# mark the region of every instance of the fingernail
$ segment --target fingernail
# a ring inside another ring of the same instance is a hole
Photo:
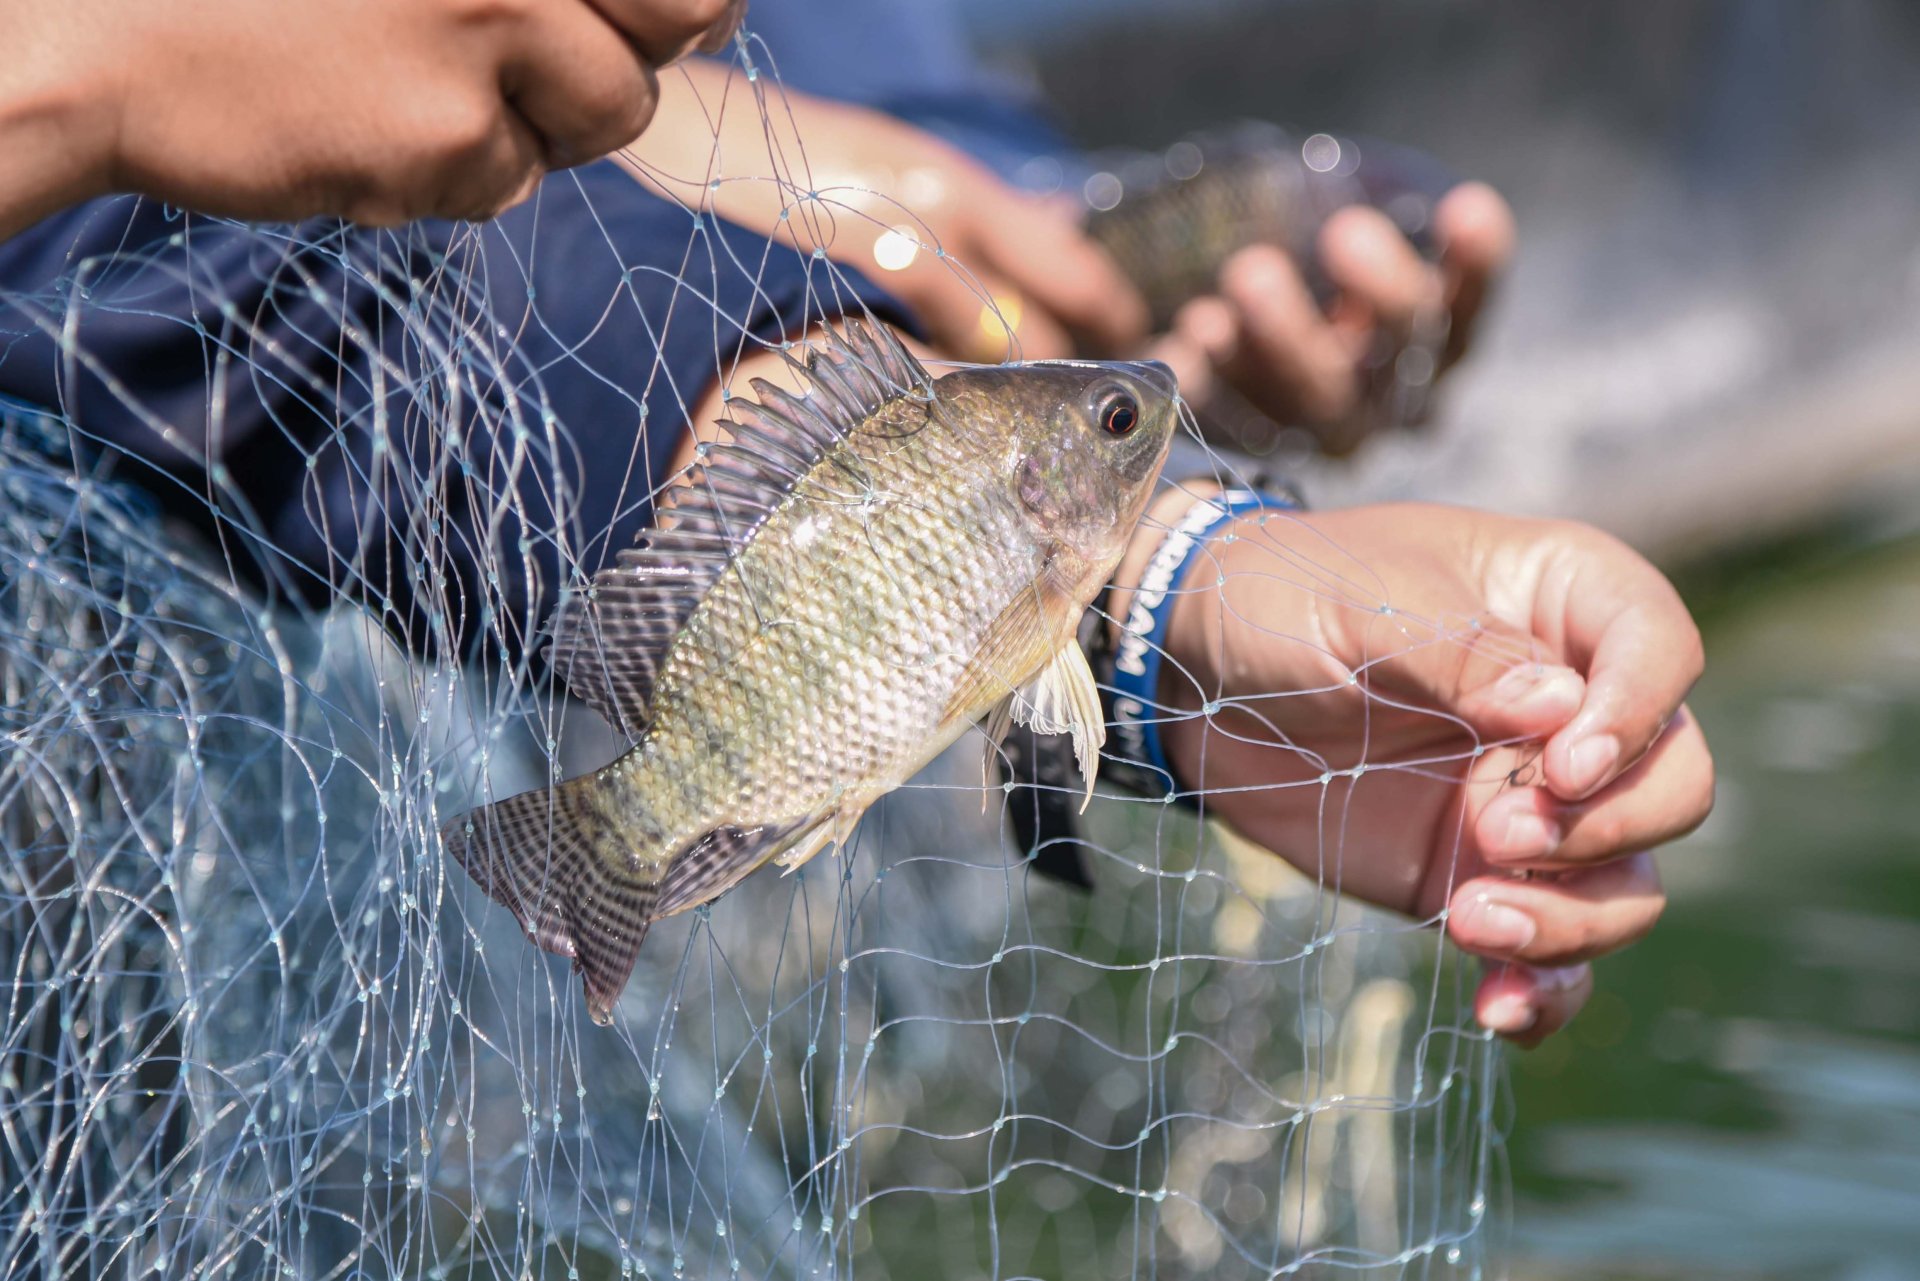
[[[1481,1015],[1481,1025],[1496,1033],[1503,1035],[1515,1035],[1523,1033],[1535,1025],[1538,1019],[1538,1012],[1523,996],[1516,994],[1503,994],[1488,1002]]]
[[[1576,797],[1584,797],[1598,787],[1619,759],[1620,747],[1618,739],[1610,734],[1599,734],[1590,737],[1575,745],[1569,753],[1569,783]]]
[[[1501,858],[1517,861],[1542,858],[1552,853],[1560,843],[1562,835],[1557,825],[1532,811],[1520,810],[1510,817],[1501,838],[1498,854]]]
[[[1478,949],[1513,953],[1525,947],[1536,937],[1537,925],[1530,915],[1512,906],[1497,902],[1483,894],[1475,897],[1466,907],[1458,924],[1460,932]]]

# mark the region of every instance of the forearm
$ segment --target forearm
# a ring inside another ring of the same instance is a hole
[[[1137,590],[1153,556],[1196,503],[1219,495],[1221,487],[1211,480],[1195,479],[1168,486],[1153,498],[1113,576],[1106,606],[1108,642],[1118,652]],[[1219,673],[1207,657],[1213,650],[1192,633],[1204,626],[1205,611],[1200,595],[1175,582],[1167,586],[1177,594],[1167,607],[1171,610],[1165,648],[1179,659],[1173,671],[1163,670],[1159,700],[1168,707],[1182,707],[1187,701],[1180,692],[1217,683]],[[1174,679],[1176,672],[1184,672],[1184,678]]]
[[[45,24],[58,21],[57,7],[0,1],[0,49],[10,53],[0,60],[0,240],[5,240],[49,214],[109,189],[104,145],[106,107],[79,87],[79,78],[66,74],[50,51],[54,46]]]
[[[1109,628],[1113,640],[1118,640],[1137,585],[1149,559],[1164,539],[1165,535],[1195,503],[1218,492],[1219,487],[1211,481],[1190,481],[1167,487],[1154,497],[1131,539],[1128,547],[1114,573],[1108,602]]]
[[[819,217],[780,218],[781,212],[817,186],[832,189],[829,198],[837,205],[859,204],[864,197],[858,188],[886,186],[889,176],[870,164],[862,165],[855,147],[874,144],[876,133],[904,129],[869,112],[782,89],[762,107],[755,97],[761,88],[733,66],[695,59],[662,74],[656,124],[617,155],[620,162],[659,195],[715,213],[767,235],[785,233],[805,251],[814,248],[815,232],[827,230]]]
[[[1326,656],[1319,594],[1298,572],[1315,555],[1317,516],[1298,511],[1295,497],[1259,484],[1222,487],[1210,479],[1194,478],[1168,487],[1151,504],[1113,578],[1102,626],[1114,696],[1111,709],[1121,749],[1154,770],[1169,770],[1176,789],[1226,785],[1245,753],[1218,755],[1205,779],[1199,769],[1217,716],[1202,710],[1246,681],[1250,655],[1238,635],[1256,608],[1263,621],[1260,655],[1285,654],[1292,693],[1281,698],[1292,741],[1303,745],[1315,736],[1324,692],[1342,687],[1346,671]],[[1268,742],[1282,708],[1271,705],[1250,718],[1245,708],[1228,709],[1229,737]],[[1284,760],[1254,762],[1254,777],[1233,780],[1248,785],[1276,781],[1305,760],[1289,754]]]

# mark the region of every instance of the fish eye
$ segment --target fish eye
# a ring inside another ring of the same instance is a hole
[[[1104,431],[1113,436],[1126,436],[1138,426],[1140,416],[1138,403],[1132,395],[1124,391],[1117,391],[1108,396],[1101,404],[1097,413],[1097,420]]]

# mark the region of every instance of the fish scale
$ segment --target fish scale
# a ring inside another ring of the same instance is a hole
[[[730,669],[713,703],[698,709],[702,717],[739,718],[741,707],[762,709],[762,715],[745,719],[756,731],[743,756],[762,765],[736,770],[678,739],[674,691],[684,683],[683,668],[670,663],[660,691],[665,710],[650,736],[660,755],[639,758],[627,781],[643,796],[652,787],[641,771],[657,760],[657,768],[705,767],[707,777],[682,793],[689,802],[671,833],[689,839],[718,825],[743,790],[751,800],[809,813],[833,789],[937,729],[939,672],[916,673],[896,660],[911,644],[885,630],[888,619],[912,629],[918,620],[946,623],[952,612],[930,610],[925,578],[898,579],[877,566],[906,561],[874,544],[912,555],[955,544],[969,515],[899,505],[855,509],[808,496],[805,486],[788,508],[775,516],[743,556],[739,573],[722,578],[688,629],[685,668],[705,667],[706,653],[728,653]],[[951,656],[968,653],[982,605],[995,614],[998,604],[980,590],[956,596],[964,627],[942,631],[930,646]],[[817,542],[825,557],[806,557],[794,552],[793,528],[812,521],[823,526]],[[925,474],[911,450],[895,449],[873,462],[876,475],[895,469]],[[836,688],[821,681],[820,655],[842,654],[852,669]],[[763,581],[788,585],[778,594],[755,590]],[[807,768],[818,760],[831,762],[835,774]],[[844,737],[838,759],[825,752],[837,737]],[[969,563],[988,566],[990,558],[967,558]],[[811,564],[823,568],[816,576],[803,573]],[[860,732],[845,736],[848,724],[859,724]]]
[[[855,324],[809,357],[804,399],[756,381],[757,404],[739,404],[733,444],[715,449],[662,505],[663,524],[557,609],[547,656],[568,686],[632,739],[632,749],[604,770],[476,809],[442,829],[449,849],[487,893],[513,911],[535,944],[575,959],[596,1021],[607,1021],[651,920],[709,901],[770,859],[796,864],[849,835],[862,812],[989,713],[1048,732],[1070,731],[1090,789],[1104,727],[1091,675],[1072,635],[1079,616],[1117,562],[1156,478],[1177,416],[1171,375],[1154,364],[1055,362],[964,370],[934,382],[887,333]]]

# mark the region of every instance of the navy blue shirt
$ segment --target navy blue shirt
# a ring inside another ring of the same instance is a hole
[[[359,594],[409,638],[436,635],[465,651],[478,636],[481,600],[502,602],[518,635],[543,621],[569,571],[591,571],[639,534],[692,406],[746,346],[800,338],[810,323],[868,308],[893,324],[912,324],[900,307],[859,275],[650,195],[613,163],[550,176],[533,200],[485,226],[429,222],[385,232],[327,222],[263,229],[185,215],[132,196],[90,202],[0,244],[0,394],[59,411],[94,450],[118,455],[170,515],[215,538],[252,584],[320,605],[340,590]],[[423,601],[399,564],[439,566],[449,579]]]

